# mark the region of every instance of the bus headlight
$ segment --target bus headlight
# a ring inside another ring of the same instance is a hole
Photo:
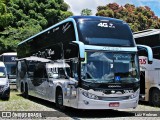
[[[95,99],[98,100],[98,96],[97,96],[86,91],[82,91],[82,94],[86,97],[91,99]]]
[[[139,89],[128,98],[132,99],[138,96],[139,96]]]

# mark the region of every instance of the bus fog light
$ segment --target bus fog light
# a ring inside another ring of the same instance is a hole
[[[130,96],[130,99],[137,98],[135,97],[139,96],[139,90],[138,90]]]
[[[98,96],[95,95],[85,91],[82,91],[82,94],[86,97],[91,99],[95,99],[98,100]]]

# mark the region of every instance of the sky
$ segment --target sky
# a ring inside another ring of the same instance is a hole
[[[74,15],[80,15],[82,9],[86,9],[87,8],[91,10],[92,10],[92,15],[96,15],[95,14],[97,11],[97,6],[104,6],[109,3],[116,3],[123,6],[127,3],[134,4],[136,7],[141,6],[147,6],[151,8],[151,9],[155,14],[157,16],[160,18],[160,0],[64,0],[70,7],[70,11],[72,11]]]

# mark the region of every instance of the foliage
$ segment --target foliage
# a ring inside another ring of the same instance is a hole
[[[46,0],[48,1],[40,0],[0,0],[0,53],[10,51],[15,51],[18,43],[23,40],[39,32],[44,29],[45,29],[58,22],[72,15],[73,15],[72,12],[67,11],[69,7],[64,1],[65,0]]]
[[[160,18],[156,17],[154,13],[148,6],[141,7],[135,7],[134,5],[130,4],[125,4],[124,6],[120,6],[116,3],[111,3],[104,6],[99,6],[97,7],[97,11],[96,15],[99,16],[103,16],[110,17],[114,18],[121,19],[127,22],[131,28],[132,31],[138,31],[148,29],[154,29],[152,28],[160,29]]]
[[[6,1],[4,0],[0,0],[0,31],[4,30],[4,27],[8,26],[11,21],[12,21],[13,17],[13,15],[12,14],[7,12]]]
[[[90,15],[92,15],[92,10],[91,10],[87,8],[85,10],[84,8],[81,12],[81,16]]]

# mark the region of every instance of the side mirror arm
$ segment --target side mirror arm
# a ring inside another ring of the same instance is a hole
[[[82,61],[85,60],[85,46],[83,42],[77,41],[72,41],[72,42],[77,44],[79,46],[79,50],[80,54],[79,52],[80,58]]]
[[[138,50],[145,49],[147,51],[148,57],[147,55],[148,59],[148,64],[152,64],[153,60],[153,52],[151,48],[151,47],[144,45],[138,45],[137,43],[137,48]]]

